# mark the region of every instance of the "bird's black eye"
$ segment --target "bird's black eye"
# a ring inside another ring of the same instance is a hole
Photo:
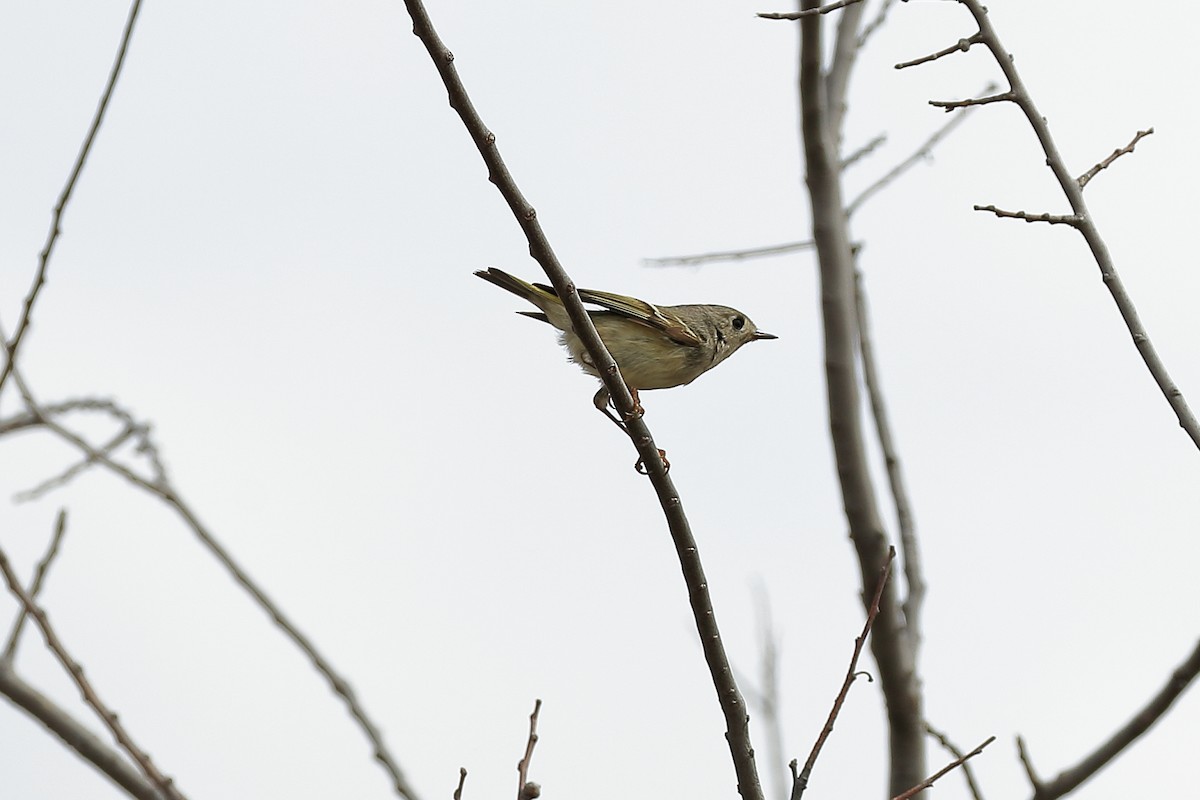
[[[742,330],[745,325],[745,320],[742,316],[737,316],[732,319],[732,325],[735,330]]]

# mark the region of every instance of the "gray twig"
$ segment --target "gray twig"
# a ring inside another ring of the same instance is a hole
[[[519,780],[517,796],[517,800],[532,800],[540,796],[540,785],[528,780],[528,772],[534,749],[538,740],[537,725],[542,703],[541,699],[536,699],[534,708],[530,716],[530,723],[525,752],[523,757],[518,763],[518,774]]]
[[[1108,157],[1095,165],[1085,173],[1076,179],[1081,189],[1101,171],[1107,168],[1121,156],[1133,152],[1137,143],[1143,138],[1154,133],[1154,127],[1138,131],[1132,140],[1125,147],[1114,150]]]
[[[972,751],[960,757],[920,783],[893,798],[893,800],[908,800],[917,794],[932,786],[937,780],[954,769],[964,764],[971,758],[982,752],[996,737],[991,736]]]
[[[943,748],[959,759],[963,759],[963,771],[968,790],[974,800],[983,800],[983,795],[974,778],[973,770],[967,761],[965,754],[944,734],[926,722],[925,727],[926,731],[940,743]]]
[[[60,547],[66,528],[66,509],[60,509],[57,515],[53,535],[46,551],[36,567],[34,577],[28,590],[28,596],[35,601],[42,590],[49,568],[60,551]],[[0,655],[0,661],[13,662],[20,636],[28,615],[27,609],[22,605],[18,610],[18,616],[15,620],[2,655]]]
[[[796,12],[763,12],[756,14],[759,18],[775,20],[796,20],[819,15],[823,15],[839,9],[859,3],[862,0],[838,0],[834,2]]]
[[[61,220],[77,180],[82,170],[102,122],[110,99],[122,70],[129,44],[140,9],[141,0],[133,0],[126,22],[118,51],[89,129],[82,144],[71,172],[54,208],[51,227],[39,258],[39,265],[32,285],[27,295],[16,327],[7,347],[7,359],[0,371],[0,390],[4,386],[14,367],[18,349],[30,325],[33,307],[46,280],[47,269],[54,247],[61,232]]]
[[[777,245],[728,251],[717,251],[701,254],[643,259],[643,264],[647,266],[693,266],[713,262],[745,259],[807,250],[815,247],[812,240]]]

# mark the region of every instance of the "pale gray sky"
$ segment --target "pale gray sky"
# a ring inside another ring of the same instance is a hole
[[[567,363],[548,328],[513,315],[522,303],[470,275],[484,265],[541,278],[398,2],[147,3],[107,120],[77,189],[20,364],[40,397],[112,396],[152,423],[174,480],[208,525],[350,679],[423,798],[448,798],[464,765],[469,799],[511,796],[534,697],[545,700],[532,774],[550,797],[735,797],[733,770],[669,536],[632,448],[590,405],[596,382]],[[856,217],[882,374],[916,512],[930,586],[922,661],[929,718],[965,747],[999,737],[974,764],[988,797],[1028,794],[1012,741],[1021,732],[1047,777],[1080,758],[1157,691],[1200,634],[1194,575],[1200,559],[1200,459],[1143,367],[1079,237],[1068,230],[986,217],[972,203],[1060,213],[1066,209],[1016,108],[989,106]],[[698,538],[729,652],[742,672],[755,672],[754,585],[766,585],[781,632],[788,757],[804,758],[838,688],[863,613],[827,436],[814,262],[811,253],[695,269],[644,269],[641,258],[806,239],[809,223],[796,128],[794,25],[754,19],[764,3],[430,3],[429,9],[479,109],[567,269],[579,284],[666,303],[715,302],[739,307],[781,340],[752,346],[691,386],[642,397]],[[71,525],[43,601],[71,649],[142,745],[191,798],[387,798],[390,789],[358,731],[309,667],[160,503],[97,471],[33,505],[6,500],[72,461],[68,448],[36,434],[2,442],[0,541],[28,576],[63,504]],[[1200,405],[1200,285],[1187,202],[1199,173],[1196,106],[1181,95],[1178,76],[1195,73],[1195,10],[1183,3],[1165,19],[1107,0],[993,3],[992,18],[1077,173],[1152,124],[1157,132],[1087,187],[1091,207],[1150,331],[1180,386]],[[6,4],[0,22],[0,320],[12,329],[59,193],[104,83],[128,5],[104,2]],[[847,177],[852,193],[901,160],[946,118],[925,101],[974,95],[998,72],[981,50],[903,72],[890,65],[945,47],[975,30],[956,2],[900,3],[855,70],[848,121],[849,149],[886,131],[889,143]],[[19,711],[0,705],[0,770],[6,798],[117,797],[118,793]],[[885,785],[886,736],[877,684],[857,683],[813,778],[810,797],[879,797]],[[1084,791],[1088,797],[1178,796],[1189,783],[1200,712],[1196,693]],[[28,631],[18,668],[73,709],[77,694]],[[938,796],[963,797],[960,777],[949,776]]]

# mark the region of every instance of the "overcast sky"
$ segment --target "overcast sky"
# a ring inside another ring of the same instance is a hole
[[[548,327],[514,315],[522,302],[470,275],[486,265],[542,278],[398,2],[146,2],[110,112],[76,191],[20,363],[39,398],[112,397],[152,424],[173,481],[207,525],[348,676],[423,798],[448,798],[464,765],[468,800],[512,796],[534,698],[545,700],[531,775],[550,797],[736,797],[724,729],[669,536],[633,448],[590,404],[596,382],[568,363]],[[929,586],[921,667],[929,719],[964,747],[999,737],[974,766],[989,798],[1028,794],[1012,737],[1025,735],[1037,767],[1049,777],[1090,751],[1158,690],[1200,635],[1194,576],[1200,559],[1200,458],[1145,370],[1080,238],[1068,229],[990,218],[971,204],[1060,213],[1068,210],[1016,108],[989,105],[855,217],[882,376],[918,522]],[[428,3],[476,104],[567,270],[579,284],[665,303],[714,302],[738,307],[780,340],[752,345],[690,386],[642,395],[696,533],[729,653],[743,674],[756,675],[756,586],[765,588],[781,638],[787,757],[805,757],[841,680],[863,612],[828,440],[815,264],[811,252],[694,269],[645,268],[642,258],[783,243],[810,235],[797,131],[796,26],[753,17],[783,7],[744,2]],[[7,500],[76,459],[66,446],[38,433],[0,442],[0,543],[28,577],[62,506],[70,511],[67,538],[42,600],[69,647],[139,742],[190,798],[387,798],[390,789],[359,732],[311,668],[161,503],[96,470],[34,504]],[[1200,177],[1197,111],[1180,82],[1195,72],[1197,9],[1177,3],[1168,19],[1111,0],[993,2],[992,19],[1077,174],[1152,124],[1157,132],[1087,186],[1091,208],[1157,346],[1184,392],[1200,406],[1200,301],[1191,189]],[[0,11],[0,318],[11,332],[62,186],[103,86],[129,6],[102,0],[85,3],[6,3]],[[982,48],[909,71],[891,68],[975,32],[958,3],[919,0],[898,4],[857,65],[850,92],[847,149],[885,133],[888,142],[846,176],[851,196],[910,153],[947,118],[926,101],[975,95],[999,72]],[[19,710],[0,704],[0,780],[10,798],[122,797]],[[1153,732],[1085,788],[1082,797],[1177,796],[1192,784],[1200,699],[1193,690]],[[878,685],[858,681],[813,777],[810,797],[881,797],[886,783],[886,734]],[[84,717],[73,688],[28,630],[18,670]],[[960,776],[948,776],[938,797],[964,797]],[[763,774],[767,741],[754,729]],[[72,419],[97,438],[109,429]],[[931,745],[931,767],[950,759]]]

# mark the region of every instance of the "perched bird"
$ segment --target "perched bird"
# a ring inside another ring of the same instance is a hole
[[[581,300],[604,309],[588,311],[597,332],[617,364],[639,412],[638,391],[673,387],[689,383],[727,358],[747,342],[779,338],[771,334],[759,331],[748,317],[736,309],[717,305],[693,305],[659,306],[634,298],[606,292],[578,289]],[[569,351],[571,360],[581,366],[586,373],[599,377],[599,373],[573,329],[563,303],[552,287],[544,284],[531,284],[493,267],[474,274],[530,302],[541,311],[517,312],[547,322],[560,331],[560,342]],[[603,385],[594,398],[596,407],[606,412],[611,396]]]

